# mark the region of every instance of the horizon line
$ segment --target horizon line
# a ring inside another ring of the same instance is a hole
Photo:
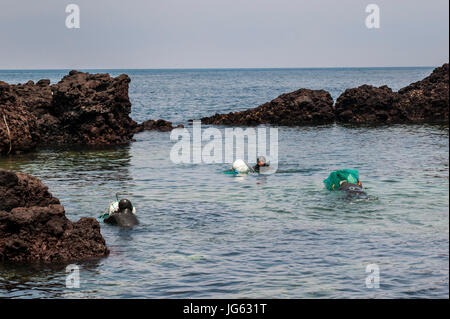
[[[284,70],[307,69],[372,69],[395,68],[436,68],[442,65],[421,65],[419,66],[349,66],[339,67],[335,66],[321,67],[195,67],[177,68],[173,67],[163,68],[95,68],[90,67],[88,68],[79,67],[81,68],[25,68],[22,69],[18,68],[5,68],[7,69],[0,68],[0,71],[39,71],[82,70],[150,70]],[[445,62],[444,64],[449,62]]]

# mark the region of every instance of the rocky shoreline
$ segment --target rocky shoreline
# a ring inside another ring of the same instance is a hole
[[[64,263],[101,258],[108,255],[109,251],[101,234],[99,222],[93,218],[82,218],[76,222],[71,222],[65,215],[65,210],[57,198],[53,197],[46,186],[37,178],[26,174],[0,169],[0,262],[29,263]]]
[[[212,116],[201,118],[201,123],[219,125],[254,126],[262,124],[268,124],[286,126],[292,126],[337,123],[365,124],[398,123],[439,123],[448,122],[449,108],[449,64],[447,63],[435,69],[431,75],[396,92],[386,86],[376,87],[369,85],[363,85],[357,88],[346,89],[339,97],[333,107],[333,101],[329,93],[323,90],[313,90],[301,89],[294,92],[282,95],[270,102],[261,105],[255,108],[239,112],[231,112],[227,114],[216,114]]]

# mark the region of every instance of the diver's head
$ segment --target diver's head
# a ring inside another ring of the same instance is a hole
[[[124,211],[128,209],[131,211],[133,210],[133,206],[131,202],[127,199],[121,199],[119,202],[119,211]]]
[[[262,166],[267,165],[266,158],[263,156],[258,156],[257,159],[257,165]]]

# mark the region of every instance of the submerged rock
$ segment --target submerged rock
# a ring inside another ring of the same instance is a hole
[[[137,124],[129,115],[131,111],[131,105],[128,94],[129,77],[124,74],[114,78],[106,74],[91,74],[76,71],[72,71],[56,84],[50,85],[50,80],[41,80],[35,84],[32,80],[24,84],[11,85],[0,81],[0,153],[14,153],[30,150],[37,146],[78,144],[87,145],[112,145],[125,144],[132,140]]]
[[[172,122],[161,119],[157,119],[159,120],[148,120],[142,123],[137,125],[135,132],[137,133],[145,131],[154,130],[164,132],[171,131],[176,128],[181,128],[185,127],[181,124],[175,127],[172,124]]]
[[[289,126],[332,123],[334,119],[333,100],[330,94],[324,90],[319,90],[299,89],[297,91],[282,95],[270,102],[261,105],[255,108],[240,112],[233,112],[226,114],[216,114],[210,117],[205,117],[201,119],[203,124],[250,126],[266,124]]]
[[[53,197],[46,186],[37,178],[29,175],[0,169],[0,262],[13,262],[28,263],[32,262],[55,263],[64,263],[104,257],[108,255],[109,251],[101,234],[99,222],[92,218],[82,218],[77,222],[72,222],[66,218],[64,209],[57,198]]]

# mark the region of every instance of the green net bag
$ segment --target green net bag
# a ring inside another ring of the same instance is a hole
[[[339,188],[342,181],[345,181],[349,183],[355,184],[358,182],[359,178],[359,173],[357,170],[347,169],[343,169],[331,173],[328,178],[324,180],[325,187],[329,190],[336,190]]]

